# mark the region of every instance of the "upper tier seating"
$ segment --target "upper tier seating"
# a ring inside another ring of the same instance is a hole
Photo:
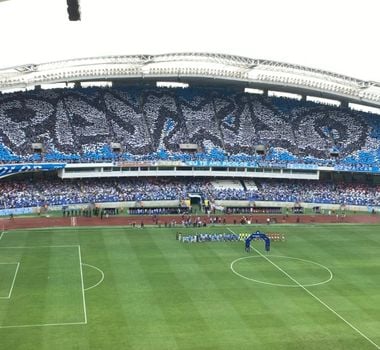
[[[195,89],[87,88],[81,89],[38,90],[0,95],[0,162],[35,161],[89,162],[140,159],[170,159],[186,161],[192,164],[230,163],[238,165],[266,165],[303,164],[334,165],[356,169],[364,169],[376,166],[379,161],[380,137],[380,116],[309,102],[239,93],[225,89]],[[195,143],[201,147],[201,152],[192,156],[179,152],[179,143]],[[45,150],[41,157],[32,154],[31,144],[35,142],[43,143]],[[255,155],[255,145],[264,145],[269,149],[264,157]],[[119,142],[123,148],[121,154],[114,154],[110,148],[110,142]],[[330,149],[336,150],[339,154],[338,160],[330,158]]]

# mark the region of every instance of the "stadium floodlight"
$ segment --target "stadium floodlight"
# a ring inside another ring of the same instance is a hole
[[[340,101],[327,98],[323,98],[314,96],[307,96],[306,99],[307,101],[311,101],[317,103],[326,105],[339,106],[341,105],[341,103]]]
[[[264,92],[263,90],[259,89],[249,88],[245,88],[244,92],[246,93],[255,94],[261,94],[261,96]]]
[[[42,84],[40,85],[42,90],[55,89],[65,88],[67,87],[65,83],[53,83],[49,84]]]
[[[273,91],[269,90],[268,92],[268,96],[283,97],[291,99],[301,100],[302,98],[302,96],[298,94],[291,93],[279,91]]]
[[[21,87],[17,87],[19,88],[14,88],[6,89],[2,90],[2,93],[6,94],[8,93],[12,93],[16,92],[25,91],[25,88]]]
[[[189,84],[187,83],[176,82],[164,81],[157,81],[156,84],[157,87],[175,88],[188,88],[189,86]]]
[[[359,104],[353,103],[349,103],[349,108],[353,109],[351,110],[356,110],[365,112],[372,113],[380,115],[380,108],[372,107]]]
[[[83,81],[82,83],[81,81],[81,85],[83,88],[90,87],[112,87],[112,81]]]

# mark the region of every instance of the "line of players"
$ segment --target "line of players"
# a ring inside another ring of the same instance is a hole
[[[233,233],[198,233],[193,235],[189,234],[184,234],[180,232],[176,232],[176,239],[182,242],[188,243],[203,242],[222,242],[245,241],[250,234],[248,233],[235,234]],[[271,241],[285,241],[285,236],[280,233],[269,233],[265,234],[270,238]]]
[[[189,243],[202,242],[228,242],[239,241],[239,236],[238,234],[228,233],[198,233],[194,235],[188,234],[184,234],[178,231],[175,238],[181,242]]]

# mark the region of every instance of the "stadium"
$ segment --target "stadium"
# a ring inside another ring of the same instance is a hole
[[[229,54],[201,52],[175,52],[171,53],[97,56],[10,66],[0,69],[0,332],[3,349],[355,349],[380,349],[380,294],[378,290],[380,202],[380,83],[307,66]]]

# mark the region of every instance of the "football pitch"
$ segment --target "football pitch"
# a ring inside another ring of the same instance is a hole
[[[120,227],[47,229],[8,231],[0,235],[0,349],[10,350],[23,349],[116,349],[311,349],[380,349],[380,227],[373,225],[341,225],[216,226],[203,228],[126,228]],[[244,252],[244,242],[179,243],[175,238],[177,232],[190,233],[250,233],[258,230],[283,233],[287,239],[283,242],[272,242],[271,251],[266,254],[263,241],[253,241],[251,253]]]

